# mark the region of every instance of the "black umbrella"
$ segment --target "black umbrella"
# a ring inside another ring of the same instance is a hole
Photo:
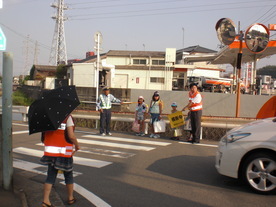
[[[76,91],[75,86],[64,86],[66,87],[61,87],[47,92],[43,94],[41,98],[33,102],[30,107],[28,112],[29,126],[29,134],[53,130],[56,130],[69,114],[80,104]]]

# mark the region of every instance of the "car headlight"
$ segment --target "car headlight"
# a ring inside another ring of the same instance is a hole
[[[247,136],[251,135],[251,133],[235,132],[233,133],[227,134],[223,137],[222,137],[221,141],[227,143],[231,143],[243,138],[247,137]]]

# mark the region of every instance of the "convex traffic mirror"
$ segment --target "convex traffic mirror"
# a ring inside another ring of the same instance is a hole
[[[225,45],[230,45],[235,39],[236,35],[235,26],[232,20],[227,18],[221,18],[217,23],[215,27],[216,29],[218,38],[222,44],[223,43]]]
[[[250,51],[254,53],[258,53],[263,52],[266,48],[268,44],[269,40],[269,31],[267,27],[261,24],[257,23],[252,25],[247,29],[247,30],[245,34],[245,42],[247,47]]]

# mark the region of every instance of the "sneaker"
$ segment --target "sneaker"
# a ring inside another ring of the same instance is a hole
[[[104,133],[99,134],[102,136],[103,136],[107,135]]]
[[[152,134],[151,133],[150,138],[153,138],[154,136],[154,134]]]
[[[136,133],[136,136],[141,136],[141,133]]]
[[[160,135],[159,134],[155,134],[156,137],[159,138],[160,138]]]
[[[140,136],[145,136],[145,133],[141,133]]]
[[[159,137],[156,133],[153,137],[154,138],[159,138],[160,136]]]
[[[107,133],[107,135],[112,136],[112,133],[108,132],[110,133]]]

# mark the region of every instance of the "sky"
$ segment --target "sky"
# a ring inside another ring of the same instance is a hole
[[[230,18],[237,25],[240,21],[240,28],[245,31],[252,23],[261,23],[265,25],[276,23],[276,0],[165,0],[64,0],[64,1],[69,10],[65,10],[65,15],[68,19],[64,22],[67,53],[68,59],[80,59],[85,58],[86,51],[94,51],[95,44],[94,39],[94,35],[97,31],[101,32],[103,37],[102,48],[103,53],[112,50],[129,50],[164,51],[168,48],[173,48],[180,49],[191,46],[199,45],[206,48],[218,51],[220,42],[219,41],[215,29],[216,22],[222,18]],[[55,20],[51,18],[57,11],[50,5],[58,0],[3,0],[3,7],[0,11],[0,25],[7,39],[7,47],[6,51],[13,53],[14,61],[14,67],[13,71],[14,75],[28,75],[33,63],[38,64],[47,65],[49,61],[52,43],[55,27]],[[258,68],[268,65],[276,65],[276,59],[274,55],[269,58],[264,58],[258,62],[257,67]],[[2,52],[0,52],[0,66],[2,69]],[[272,38],[276,38],[275,32],[271,32]]]

